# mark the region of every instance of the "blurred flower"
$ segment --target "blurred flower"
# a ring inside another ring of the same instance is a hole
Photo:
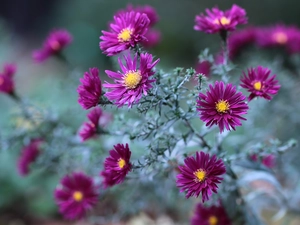
[[[82,106],[83,109],[88,109],[90,108],[98,105],[102,92],[101,81],[99,77],[99,72],[98,68],[90,68],[89,72],[84,72],[84,77],[80,79],[81,85],[78,86],[77,91],[79,95],[78,99],[78,103]]]
[[[260,97],[264,98],[268,100],[272,100],[272,95],[278,94],[277,93],[280,88],[280,85],[278,84],[278,80],[275,80],[276,76],[276,75],[269,77],[271,70],[267,68],[261,67],[263,66],[259,66],[256,68],[252,68],[248,69],[248,77],[243,71],[243,76],[241,79],[241,84],[240,86],[246,89],[247,89],[247,91],[251,93],[248,98],[249,101],[256,97]]]
[[[110,156],[105,159],[104,166],[105,171],[100,174],[101,175],[105,178],[104,182],[105,186],[110,186],[121,183],[123,182],[126,176],[131,169],[132,166],[130,162],[131,152],[127,143],[125,147],[123,144],[118,144],[114,146],[114,149],[110,150]]]
[[[40,152],[40,150],[39,149],[42,142],[42,140],[40,139],[32,139],[29,144],[22,149],[21,154],[18,160],[18,171],[21,176],[27,176],[30,170],[30,164],[31,164],[35,161],[38,156]]]
[[[82,173],[78,172],[79,173],[73,173],[70,175],[66,175],[61,181],[61,185],[55,189],[54,195],[55,199],[60,211],[66,219],[74,220],[75,219],[80,219],[86,215],[87,211],[91,210],[96,204],[98,200],[98,195],[95,188],[92,178]]]
[[[264,156],[262,159],[262,164],[269,168],[273,168],[275,166],[276,162],[276,157],[274,155],[270,154],[271,155]]]
[[[128,12],[133,11],[146,14],[150,21],[149,26],[150,27],[154,26],[159,20],[159,17],[154,7],[148,5],[142,6],[138,6],[134,7],[133,5],[129,4],[126,9],[119,10],[116,14],[118,15],[119,14]],[[141,43],[144,47],[149,48],[153,47],[159,43],[161,39],[161,32],[155,29],[150,29],[146,32],[145,37],[146,39],[141,40]]]
[[[95,136],[99,130],[100,129],[106,125],[111,119],[111,118],[110,114],[103,112],[101,108],[97,107],[96,107],[89,112],[87,116],[89,120],[88,122],[84,122],[81,128],[80,129],[79,134],[81,138],[82,141],[85,141],[91,138],[95,137]]]
[[[181,192],[187,191],[186,198],[193,196],[198,197],[202,192],[202,200],[203,202],[207,201],[214,191],[216,194],[218,188],[217,184],[220,183],[223,178],[221,177],[226,171],[225,165],[221,159],[217,159],[216,154],[210,157],[209,153],[200,152],[196,152],[196,157],[190,156],[192,157],[187,157],[184,161],[185,165],[179,166],[180,172],[177,176],[177,180],[176,182],[178,187],[181,188]]]
[[[248,45],[249,45],[255,42],[256,38],[256,34],[257,28],[251,27],[250,27],[237,31],[232,32],[228,38],[228,42],[229,58],[232,59],[236,57],[241,51],[244,48]]]
[[[259,159],[258,158],[257,154],[252,154],[248,156],[250,157],[250,159],[255,162]]]
[[[200,119],[206,123],[206,126],[218,125],[221,133],[222,131],[223,133],[224,127],[228,130],[235,129],[236,126],[240,126],[242,125],[240,120],[247,120],[240,115],[247,114],[248,107],[245,101],[246,97],[240,92],[236,92],[236,87],[231,84],[223,85],[225,83],[216,81],[214,86],[209,84],[209,90],[204,94],[199,92],[199,98],[197,102],[198,109],[197,109],[200,113]]]
[[[151,27],[155,25],[159,20],[159,17],[156,11],[152,6],[146,5],[142,6],[138,6],[134,7],[134,6],[130,4],[128,5],[127,5],[126,9],[122,9],[117,12],[116,15],[132,11],[138,12],[142,14],[146,14],[150,21],[149,26]]]
[[[63,29],[58,29],[60,30],[53,30],[49,35],[45,41],[42,48],[33,52],[33,59],[37,62],[42,62],[47,59],[51,56],[53,55],[57,55],[67,46],[72,42],[72,36],[67,30]]]
[[[210,75],[210,70],[212,65],[211,64],[209,61],[201,61],[203,62],[198,62],[195,69],[198,74],[200,74],[198,73],[202,74],[207,77]]]
[[[161,35],[160,31],[153,29],[149,29],[147,33],[146,32],[145,36],[147,40],[144,40],[140,43],[146,48],[150,48],[156,46],[161,40]]]
[[[153,62],[153,58],[151,54],[147,53],[142,53],[139,58],[139,64],[138,61],[138,55],[136,54],[132,60],[131,56],[128,52],[128,55],[123,56],[127,65],[123,65],[120,57],[118,60],[122,71],[115,72],[107,70],[105,71],[108,76],[113,79],[115,83],[111,84],[107,82],[103,86],[109,89],[113,90],[106,92],[105,96],[111,101],[115,101],[114,105],[115,104],[119,107],[127,104],[130,109],[134,103],[138,103],[141,98],[143,94],[147,96],[147,91],[152,87],[151,83],[156,81],[148,78],[154,74],[152,70],[155,65],[159,62],[159,59]]]
[[[196,207],[196,209],[191,221],[191,224],[194,225],[231,225],[231,222],[227,215],[227,214],[223,206],[215,206],[205,207],[200,203],[198,203]]]
[[[133,11],[129,12],[119,13],[114,16],[114,21],[110,25],[110,32],[102,31],[103,35],[99,38],[103,41],[100,41],[100,48],[103,52],[109,56],[115,55],[125,50],[135,46],[138,43],[146,39],[145,35],[148,29],[150,21],[146,15],[138,12]]]
[[[15,88],[13,77],[16,71],[16,65],[14,64],[4,64],[4,67],[3,72],[0,72],[0,92],[8,94],[13,95],[14,91],[14,86]]]
[[[216,7],[211,10],[207,9],[206,10],[207,15],[201,14],[196,16],[195,21],[196,25],[194,27],[195,30],[204,31],[202,32],[209,33],[216,33],[222,31],[233,31],[235,30],[237,25],[242,24],[246,24],[247,22],[246,11],[238,6],[234,4],[231,9],[224,12],[220,10]]]
[[[298,28],[293,26],[287,26],[280,24],[281,25],[277,25],[269,27],[261,28],[257,30],[257,44],[262,47],[271,47],[282,46],[286,47],[292,51],[293,50],[288,47],[291,43],[295,41],[295,38],[300,40],[300,32]]]

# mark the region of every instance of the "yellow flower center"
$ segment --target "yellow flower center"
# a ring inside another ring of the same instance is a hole
[[[2,77],[0,77],[0,87],[4,82],[4,78]]]
[[[226,25],[230,24],[231,20],[230,22],[230,19],[227,18],[223,16],[223,17],[215,19],[213,22],[215,24],[222,25]]]
[[[140,71],[133,71],[131,70],[127,72],[124,77],[124,81],[125,85],[128,89],[132,89],[136,88],[142,79],[142,77]]]
[[[126,161],[124,159],[120,158],[118,161],[118,165],[121,169],[124,168],[125,164],[126,166]]]
[[[60,43],[57,41],[52,41],[50,42],[50,46],[54,51],[58,51],[61,47]]]
[[[230,106],[228,102],[226,101],[228,100],[219,100],[216,104],[216,110],[220,113],[224,113],[229,110]]]
[[[123,28],[119,34],[118,33],[118,38],[119,42],[126,42],[130,41],[132,33],[132,29],[126,28],[124,30]]]
[[[198,169],[198,170],[194,172],[194,174],[196,177],[195,181],[197,182],[201,182],[205,180],[206,176],[206,172],[202,169]]]
[[[217,225],[218,221],[218,218],[215,216],[210,216],[208,220],[209,225]]]
[[[73,194],[73,199],[78,202],[82,201],[83,199],[83,193],[79,191],[75,191]]]
[[[282,44],[286,44],[288,40],[288,39],[287,35],[283,32],[278,32],[274,34],[273,37],[273,38],[277,43]]]
[[[253,86],[255,90],[260,91],[262,88],[262,83],[259,81],[258,81],[254,83]]]

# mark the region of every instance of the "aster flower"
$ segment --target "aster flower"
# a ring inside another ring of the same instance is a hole
[[[232,32],[230,36],[228,38],[228,42],[229,58],[232,59],[236,57],[245,47],[255,42],[256,38],[257,29],[253,27],[249,27],[242,30]]]
[[[80,129],[79,134],[81,138],[82,141],[85,141],[96,136],[96,134],[101,132],[102,127],[105,127],[112,118],[111,115],[105,112],[103,112],[101,108],[97,107],[96,107],[89,112],[87,116],[89,120],[88,122],[84,122],[81,128]]]
[[[116,15],[128,12],[133,11],[146,14],[150,21],[149,26],[151,27],[155,25],[159,20],[159,17],[156,11],[152,6],[146,5],[142,6],[138,6],[134,7],[133,5],[129,4],[126,8],[126,9],[119,10],[116,14]]]
[[[203,62],[198,62],[195,69],[198,74],[200,74],[198,73],[202,74],[207,77],[210,75],[211,66],[212,66],[210,62],[208,61],[201,61]]]
[[[198,108],[197,109],[200,113],[200,119],[206,123],[206,126],[218,125],[221,133],[225,128],[228,130],[235,129],[236,126],[241,126],[241,120],[246,120],[242,115],[247,113],[248,107],[245,101],[246,97],[240,92],[236,92],[236,87],[231,84],[226,85],[222,82],[216,81],[214,86],[209,84],[209,89],[206,94],[200,93],[197,103]]]
[[[278,80],[276,80],[276,75],[269,77],[271,70],[267,68],[261,67],[263,66],[258,66],[256,69],[252,68],[248,69],[248,76],[244,73],[243,77],[241,79],[241,84],[240,86],[246,89],[251,93],[248,98],[250,102],[254,97],[260,97],[264,98],[268,100],[272,100],[272,95],[278,94],[277,93],[280,88],[280,85],[278,84]]]
[[[133,11],[129,11],[131,12],[126,12],[117,14],[114,18],[114,22],[110,23],[110,32],[102,31],[103,35],[99,38],[103,41],[100,41],[100,48],[103,52],[103,53],[109,55],[107,56],[112,56],[132,47],[136,46],[136,44],[144,40],[146,40],[145,35],[148,29],[150,21],[146,14]]]
[[[197,204],[195,212],[192,218],[191,223],[193,225],[231,225],[231,222],[227,215],[227,214],[223,206],[215,206],[205,207],[200,203],[198,204]]]
[[[148,78],[154,74],[152,70],[155,65],[160,61],[158,59],[152,63],[153,58],[151,54],[147,53],[142,53],[140,56],[140,60],[138,64],[138,57],[137,53],[132,60],[130,54],[124,56],[125,61],[126,65],[122,64],[121,58],[119,58],[119,64],[121,68],[122,72],[115,72],[107,70],[105,71],[108,76],[113,79],[115,83],[111,84],[107,82],[103,86],[112,90],[106,92],[105,96],[111,101],[115,101],[115,104],[119,107],[128,104],[129,109],[134,103],[138,103],[141,98],[143,94],[147,96],[147,91],[153,86],[150,84],[156,80]]]
[[[82,106],[83,109],[88,109],[90,108],[98,105],[102,92],[101,81],[99,77],[99,72],[98,68],[90,68],[89,72],[84,72],[84,77],[80,79],[81,85],[78,86],[77,91],[79,95],[78,99],[78,103]]]
[[[57,55],[67,46],[72,42],[72,36],[67,30],[63,29],[57,29],[59,30],[54,30],[49,34],[44,43],[42,48],[33,52],[33,59],[37,62],[42,62],[49,58],[50,56]]]
[[[106,183],[110,186],[114,184],[118,184],[123,182],[126,176],[131,169],[132,166],[130,162],[131,152],[127,143],[125,146],[122,144],[118,144],[114,146],[114,149],[110,150],[110,156],[106,158],[104,163],[105,173],[102,173],[106,179]]]
[[[298,44],[300,40],[300,31],[297,27],[291,26],[287,26],[280,24],[279,25],[258,29],[257,33],[257,37],[256,40],[258,45],[262,47],[285,47],[288,52],[293,53],[297,52],[299,49]]]
[[[150,48],[156,46],[161,40],[161,33],[157,30],[153,29],[149,29],[147,33],[146,32],[145,36],[147,40],[142,41],[141,44],[146,48]]]
[[[83,218],[86,215],[87,211],[91,210],[96,204],[98,200],[98,195],[92,178],[80,172],[76,172],[78,173],[73,173],[64,177],[61,181],[61,185],[55,189],[54,195],[56,203],[59,207],[60,212],[65,218],[70,220],[79,219]]]
[[[42,142],[42,140],[40,139],[33,139],[29,144],[22,149],[21,154],[18,160],[17,166],[19,174],[22,176],[27,176],[30,171],[30,166],[36,159],[39,155],[40,153],[40,149],[39,149]]]
[[[234,4],[231,9],[224,12],[220,10],[216,7],[211,10],[207,9],[206,10],[207,15],[201,14],[196,16],[195,20],[196,24],[193,29],[209,33],[215,33],[223,31],[233,31],[235,30],[237,25],[242,24],[246,24],[247,22],[246,11],[240,7]]]
[[[201,193],[203,202],[207,201],[214,191],[216,194],[218,188],[217,184],[220,183],[223,178],[221,177],[226,171],[224,163],[221,159],[217,159],[216,154],[210,157],[209,153],[200,152],[196,152],[196,157],[190,156],[192,157],[187,157],[184,161],[185,165],[179,166],[180,172],[177,176],[177,180],[176,182],[178,187],[181,188],[181,192],[187,191],[186,198],[193,196],[198,197]]]
[[[15,86],[14,82],[13,77],[16,71],[16,65],[14,64],[5,64],[3,70],[3,72],[0,72],[0,92],[12,95],[14,94],[14,90]]]

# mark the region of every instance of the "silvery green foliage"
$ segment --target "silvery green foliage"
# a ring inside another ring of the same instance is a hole
[[[192,155],[197,151],[201,150],[216,154],[225,161],[227,172],[217,195],[213,195],[211,205],[221,199],[234,225],[255,225],[264,224],[260,214],[262,209],[273,206],[278,212],[273,219],[277,219],[288,211],[299,211],[299,182],[295,179],[299,174],[294,165],[299,156],[294,149],[299,135],[291,136],[288,132],[295,123],[299,128],[299,104],[293,104],[298,98],[294,96],[298,90],[289,73],[284,70],[280,63],[275,64],[281,82],[282,90],[271,102],[259,99],[248,104],[250,108],[247,120],[237,131],[220,133],[216,127],[208,128],[200,121],[196,106],[196,101],[200,92],[205,92],[208,84],[215,80],[231,82],[238,86],[238,79],[243,69],[230,63],[216,65],[212,56],[206,49],[199,57],[201,61],[206,60],[213,63],[211,79],[196,73],[194,69],[177,68],[165,72],[156,68],[154,77],[156,82],[148,94],[142,98],[140,102],[131,109],[117,109],[111,104],[103,104],[102,107],[113,114],[114,118],[112,122],[98,139],[83,143],[79,140],[77,132],[79,126],[74,126],[72,118],[78,120],[77,109],[58,113],[48,109],[41,109],[37,106],[19,101],[19,109],[13,116],[14,120],[20,119],[20,123],[12,125],[10,132],[0,132],[1,152],[10,149],[19,149],[33,137],[43,137],[43,151],[33,168],[41,168],[51,173],[57,173],[61,176],[75,170],[82,170],[95,177],[97,184],[102,183],[98,173],[103,169],[103,163],[113,145],[119,143],[128,143],[132,151],[133,170],[128,176],[126,182],[110,189],[101,191],[99,203],[103,209],[102,215],[91,215],[91,221],[116,221],[137,213],[141,210],[149,211],[154,214],[167,213],[177,216],[177,220],[188,222],[187,213],[191,211],[195,200],[185,199],[176,186],[175,180],[178,165],[182,164],[186,156]],[[268,169],[259,161],[252,161],[249,156],[254,153],[259,158],[271,153],[277,158],[277,166],[273,169]],[[266,188],[257,189],[257,184],[264,184]],[[253,59],[252,64],[258,65]],[[142,51],[139,47],[136,51]]]

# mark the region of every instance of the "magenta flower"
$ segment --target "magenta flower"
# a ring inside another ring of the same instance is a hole
[[[207,77],[210,75],[211,66],[212,66],[210,62],[208,61],[201,61],[203,62],[198,62],[195,69],[198,74],[202,74]]]
[[[249,27],[242,30],[236,31],[235,31],[229,36],[228,40],[229,58],[232,59],[234,58],[247,46],[254,43],[256,39],[256,37],[257,29],[253,27]]]
[[[278,80],[276,80],[276,75],[269,77],[271,70],[267,68],[261,67],[263,66],[258,66],[256,69],[252,68],[248,69],[248,76],[244,73],[243,72],[243,77],[241,79],[241,84],[240,86],[246,89],[251,93],[248,98],[249,101],[256,97],[260,97],[264,98],[268,100],[272,100],[272,95],[278,94],[277,93],[280,88],[280,85],[278,84]]]
[[[40,146],[42,142],[42,140],[40,139],[33,139],[29,144],[22,149],[20,157],[19,157],[17,165],[19,174],[22,176],[27,176],[30,171],[30,166],[36,159],[39,156],[40,152]]]
[[[299,44],[300,40],[300,31],[297,27],[291,26],[286,26],[281,24],[275,26],[258,29],[257,34],[257,44],[262,47],[284,47],[290,53],[294,53],[298,52],[300,48]]]
[[[248,107],[245,101],[246,97],[240,92],[236,92],[236,87],[231,84],[224,85],[224,83],[216,81],[214,86],[209,85],[209,89],[206,94],[200,93],[199,95],[199,99],[197,102],[198,109],[197,109],[200,113],[200,119],[207,124],[206,126],[218,125],[221,133],[225,128],[228,130],[235,129],[236,126],[240,126],[242,125],[240,120],[246,120],[242,115],[247,113]]]
[[[83,109],[88,109],[90,108],[98,105],[102,92],[101,81],[99,77],[99,72],[98,68],[90,68],[89,72],[84,72],[84,77],[80,79],[81,85],[78,86],[77,91],[79,95],[78,99],[78,103],[82,106]]]
[[[276,163],[276,157],[274,155],[270,154],[265,156],[262,158],[262,164],[269,168],[271,168],[275,167]]]
[[[115,101],[115,104],[119,107],[128,104],[129,109],[134,103],[138,103],[141,98],[143,94],[147,96],[147,91],[152,87],[151,83],[155,81],[155,79],[149,79],[154,73],[152,69],[159,61],[159,59],[153,62],[153,58],[151,54],[147,53],[141,53],[139,62],[137,62],[138,58],[137,53],[132,60],[130,54],[124,56],[126,64],[125,66],[122,62],[120,57],[119,60],[119,64],[121,68],[122,72],[115,72],[107,70],[105,71],[108,76],[113,79],[115,83],[111,84],[107,82],[103,86],[112,90],[107,92],[106,92],[105,96],[111,101]]]
[[[138,6],[134,7],[133,5],[129,4],[125,10],[124,9],[120,10],[116,13],[116,15],[132,11],[138,12],[142,14],[146,14],[150,21],[149,26],[151,27],[155,25],[159,20],[159,17],[156,11],[152,6],[146,5],[142,6]]]
[[[0,92],[8,94],[13,95],[15,87],[15,86],[14,82],[13,77],[16,71],[16,65],[14,64],[6,64],[5,63],[4,68],[2,73],[0,73]]]
[[[102,127],[103,127],[108,124],[108,123],[111,119],[111,115],[102,111],[102,109],[98,107],[96,107],[89,112],[87,116],[89,120],[88,122],[84,122],[81,128],[80,129],[79,134],[81,138],[82,141],[86,141],[87,140],[95,137],[97,133],[100,133]]]
[[[102,172],[101,170],[100,176],[104,177],[103,178],[102,184],[104,189],[108,188],[109,187],[114,186],[116,184],[115,173],[110,171],[109,172],[104,170]]]
[[[233,31],[235,30],[237,25],[242,24],[246,24],[247,22],[246,11],[238,6],[234,4],[231,9],[224,12],[220,10],[216,7],[211,10],[207,9],[206,10],[207,15],[201,14],[196,16],[195,20],[196,24],[193,29],[197,30],[202,31],[206,33],[216,33],[222,31]]]
[[[146,48],[151,48],[157,45],[161,40],[161,33],[157,30],[153,29],[149,29],[147,33],[146,32],[145,36],[147,40],[144,40],[140,43]]]
[[[110,25],[110,32],[102,31],[103,35],[99,38],[103,41],[100,41],[100,48],[103,52],[109,56],[112,56],[132,47],[136,46],[136,44],[146,39],[145,35],[148,29],[150,21],[146,14],[133,11],[129,12],[119,13],[114,17],[114,21]]]
[[[60,214],[63,214],[64,218],[71,220],[80,219],[84,217],[88,211],[92,209],[97,203],[98,199],[98,195],[92,178],[82,173],[78,172],[79,173],[73,173],[70,175],[66,175],[61,181],[61,185],[55,189],[54,195],[56,203],[59,207]]]
[[[184,165],[179,167],[180,172],[177,176],[177,187],[181,188],[180,192],[186,191],[186,198],[193,196],[198,197],[202,192],[202,201],[204,202],[208,200],[212,194],[212,192],[217,193],[218,188],[217,184],[220,183],[223,178],[221,177],[226,171],[225,165],[221,159],[217,159],[216,154],[210,157],[209,153],[200,152],[196,152],[196,157],[190,156],[192,157],[187,157],[184,161]]]
[[[110,156],[105,159],[104,166],[105,172],[100,174],[105,177],[105,183],[109,186],[113,186],[111,185],[122,183],[124,180],[126,176],[131,169],[132,168],[132,164],[130,162],[131,152],[127,143],[125,146],[122,144],[118,144],[114,146],[114,149],[110,150]]]
[[[223,206],[215,206],[205,207],[200,203],[198,204],[197,204],[195,212],[192,218],[191,223],[193,225],[231,225],[231,222],[227,215],[227,214]]]
[[[67,46],[72,42],[72,36],[67,30],[61,29],[57,29],[59,30],[53,30],[49,35],[45,41],[42,48],[33,52],[33,59],[37,62],[42,62],[49,58],[50,56],[57,55]]]

